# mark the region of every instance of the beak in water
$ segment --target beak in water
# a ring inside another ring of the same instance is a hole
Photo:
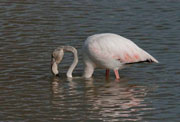
[[[55,76],[59,76],[58,68],[57,64],[54,59],[53,57],[51,64],[51,68],[52,72]]]

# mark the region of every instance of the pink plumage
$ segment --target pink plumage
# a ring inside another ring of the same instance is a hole
[[[158,61],[153,57],[145,51],[137,46],[137,45],[128,39],[125,38],[119,35],[110,33],[105,33],[101,34],[96,34],[91,36],[87,38],[83,46],[83,60],[85,68],[84,69],[84,75],[82,75],[86,78],[90,78],[96,68],[101,68],[106,69],[106,77],[110,76],[109,75],[109,69],[114,70],[115,75],[117,79],[121,78],[119,76],[118,70],[123,68],[125,65],[134,63],[147,62],[154,62],[158,63]],[[78,55],[77,51],[74,47],[70,46],[60,46],[53,51],[52,56],[52,63],[51,68],[52,66],[52,72],[54,75],[58,75],[58,65],[61,61],[65,52],[72,52],[74,55],[74,60],[70,67],[69,68],[67,74],[66,72],[67,77],[72,77],[72,73],[78,62]]]
[[[121,36],[116,34],[108,33],[104,33],[102,34],[96,34],[89,37],[87,39],[84,44],[83,48],[84,58],[85,65],[92,65],[88,67],[99,68],[101,68],[117,70],[123,68],[125,64],[131,63],[144,62],[154,62],[158,63],[158,62],[155,58],[139,47],[133,42],[132,41]]]

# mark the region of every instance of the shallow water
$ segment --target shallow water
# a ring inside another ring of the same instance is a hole
[[[13,2],[6,0],[0,1],[0,96],[0,121],[81,121],[108,121],[112,122],[127,121],[178,121],[180,117],[180,86],[179,82],[180,78],[180,60],[179,56],[180,34],[180,2],[173,0],[155,1],[151,0],[141,1],[136,0],[126,1],[116,1],[99,0],[101,1],[79,0],[75,1],[71,0],[64,0],[25,1],[17,0]],[[138,45],[157,58],[161,62],[158,64],[137,64],[120,71],[121,80],[116,82],[113,71],[109,80],[104,79],[105,70],[96,70],[92,79],[86,80],[80,77],[83,71],[82,60],[81,47],[86,37],[96,33],[101,33],[104,32],[110,32],[119,34],[132,40]],[[71,79],[67,79],[65,74],[72,61],[72,54],[66,54],[63,61],[59,66],[61,78],[53,77],[50,71],[50,61],[52,50],[61,45],[70,45],[78,48],[80,61],[73,74],[75,78]]]

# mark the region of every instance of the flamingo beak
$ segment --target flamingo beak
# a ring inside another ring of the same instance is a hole
[[[53,75],[58,76],[59,76],[58,67],[57,63],[55,62],[54,57],[51,62],[51,70],[53,74]]]

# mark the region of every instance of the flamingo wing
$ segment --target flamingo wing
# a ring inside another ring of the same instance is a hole
[[[132,63],[149,61],[150,62],[154,62],[158,63],[158,62],[155,58],[145,51],[139,47],[133,42],[132,41],[121,36],[116,34],[107,33],[105,34],[97,34],[89,37],[85,43],[86,46],[87,44],[88,49],[92,56],[93,56],[97,59],[99,58],[100,60],[115,59],[121,62],[122,63]]]

